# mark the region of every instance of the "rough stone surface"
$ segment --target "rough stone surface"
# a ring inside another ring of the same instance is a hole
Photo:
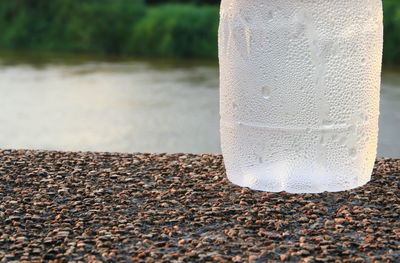
[[[400,160],[390,159],[377,159],[372,181],[368,185],[351,191],[332,193],[294,195],[285,193],[269,193],[254,191],[232,185],[226,178],[221,156],[208,154],[202,155],[178,154],[130,154],[0,150],[0,262],[80,262],[271,262],[275,261],[306,262],[400,262]]]

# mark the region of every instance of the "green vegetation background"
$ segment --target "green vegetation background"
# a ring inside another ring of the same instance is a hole
[[[217,38],[219,7],[219,0],[151,0],[145,1],[141,0],[0,0],[0,49],[18,49],[83,52],[124,55],[163,57],[178,57],[217,58]],[[384,62],[388,64],[395,64],[400,65],[400,0],[384,0],[384,23],[385,27]]]

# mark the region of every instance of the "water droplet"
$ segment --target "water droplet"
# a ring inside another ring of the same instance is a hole
[[[355,148],[351,148],[349,151],[349,153],[350,157],[354,159],[355,157],[356,159],[356,156],[357,152]]]
[[[325,136],[323,135],[321,135],[320,143],[321,145],[325,145],[326,141],[325,143]]]
[[[326,119],[322,121],[322,125],[325,126],[329,127],[329,129],[332,124],[332,121],[328,120],[327,121]]]
[[[263,163],[263,159],[260,155],[258,159],[258,160],[260,164]]]
[[[234,101],[232,104],[232,108],[235,109],[239,108],[238,107],[238,106]]]
[[[272,10],[271,9],[268,13],[267,18],[270,23],[273,19],[274,17],[274,14]]]
[[[262,89],[262,95],[264,99],[269,99],[271,94],[270,89],[268,87],[264,86]]]
[[[345,144],[347,140],[348,139],[344,136],[340,138],[339,143],[341,145],[345,145]]]

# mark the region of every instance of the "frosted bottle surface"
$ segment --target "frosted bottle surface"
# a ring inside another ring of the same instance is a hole
[[[370,179],[376,155],[378,128],[380,82],[383,31],[382,20],[382,4],[380,0],[222,0],[221,6],[219,35],[221,142],[228,179],[235,184],[258,190],[275,192],[284,191],[299,193],[348,190],[367,183]]]

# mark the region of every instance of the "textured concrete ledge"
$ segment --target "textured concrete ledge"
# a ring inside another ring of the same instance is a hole
[[[400,262],[400,160],[388,159],[378,159],[372,182],[365,186],[348,192],[294,195],[283,193],[272,194],[248,190],[230,184],[225,177],[221,155],[211,155],[86,153],[2,150],[0,156],[0,261],[59,262],[73,261],[94,262],[267,262],[278,261],[311,262]]]

